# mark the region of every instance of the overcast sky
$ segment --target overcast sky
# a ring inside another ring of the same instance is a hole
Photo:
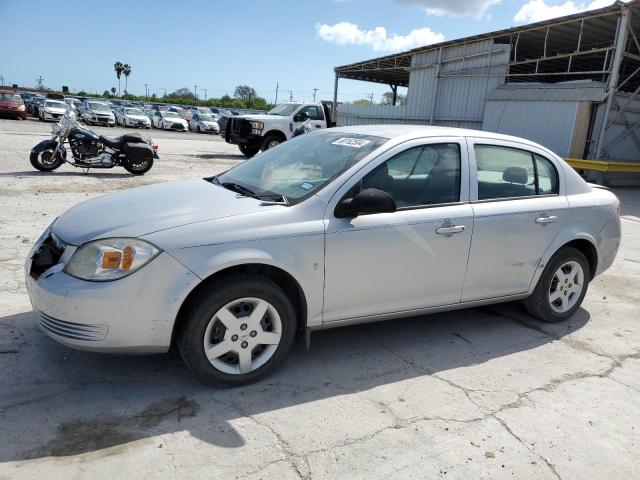
[[[332,98],[333,67],[424,45],[510,27],[609,5],[611,0],[273,0],[213,1],[113,0],[109,2],[0,0],[0,73],[6,83],[34,86],[37,77],[42,75],[45,85],[59,89],[63,86],[100,92],[118,85],[112,66],[118,60],[133,66],[128,91],[143,95],[147,83],[151,93],[162,94],[181,87],[198,88],[198,96],[217,97],[232,93],[237,84],[249,84],[270,102],[275,99],[277,82],[279,86],[279,99],[310,100],[316,87],[320,99]],[[340,101],[351,101],[374,94],[376,101],[387,87],[361,82],[341,81]]]

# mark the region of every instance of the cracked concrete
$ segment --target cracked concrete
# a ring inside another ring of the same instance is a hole
[[[117,169],[84,175],[67,166],[48,176],[31,171],[27,151],[47,134],[48,125],[0,120],[0,316],[0,423],[5,441],[0,443],[0,479],[65,478],[241,478],[245,479],[420,478],[590,478],[640,478],[640,191],[616,190],[623,203],[623,244],[615,266],[593,282],[582,309],[566,323],[550,325],[535,321],[516,305],[502,305],[314,333],[310,352],[298,345],[276,374],[257,384],[240,388],[207,388],[194,381],[173,351],[165,355],[142,357],[110,356],[74,351],[55,344],[38,331],[25,293],[22,264],[31,244],[56,215],[83,199],[135,185],[207,175],[221,171],[243,158],[219,139],[191,134],[151,132],[160,147],[161,159],[144,178],[134,178]]]

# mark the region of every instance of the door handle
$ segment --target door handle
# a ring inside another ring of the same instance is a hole
[[[315,124],[316,129],[317,128],[321,128],[323,126],[320,124]]]
[[[535,222],[539,224],[547,224],[555,222],[557,220],[557,216],[543,216],[536,219]]]
[[[462,225],[457,225],[459,226],[444,226],[437,229],[436,228],[436,233],[439,234],[446,235],[464,232],[464,231],[466,227]]]

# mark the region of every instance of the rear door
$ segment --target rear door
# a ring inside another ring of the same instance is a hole
[[[468,143],[471,168],[471,195],[474,218],[474,229],[462,298],[462,302],[519,294],[527,292],[544,253],[567,220],[568,205],[564,190],[562,173],[555,160],[543,151],[521,143],[477,138],[469,138]]]

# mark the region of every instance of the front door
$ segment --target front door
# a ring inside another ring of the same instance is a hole
[[[394,148],[366,166],[338,191],[329,204],[326,216],[325,283],[324,322],[404,312],[435,306],[459,303],[465,272],[473,227],[473,208],[466,202],[468,197],[468,163],[466,143],[460,137],[410,141]],[[340,200],[366,188],[376,188],[390,194],[397,203],[397,212],[365,215],[350,219],[335,218],[334,208]]]

